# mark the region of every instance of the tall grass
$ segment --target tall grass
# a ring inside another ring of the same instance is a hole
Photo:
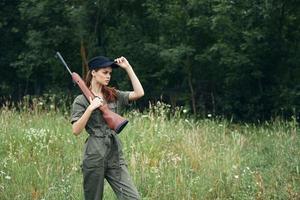
[[[295,120],[289,122],[277,121],[260,125],[233,124],[225,120],[217,119],[211,119],[195,120],[187,116],[182,109],[171,110],[168,105],[160,103],[150,107],[147,112],[141,113],[134,110],[126,114],[130,122],[120,135],[123,144],[123,148],[129,169],[143,199],[275,199],[300,199],[300,151],[299,128]],[[82,182],[82,177],[80,168],[83,144],[88,134],[84,133],[77,137],[72,135],[68,114],[54,109],[38,109],[39,104],[30,108],[26,107],[18,111],[12,107],[3,107],[0,111],[0,200],[25,199],[42,199],[46,200],[69,199],[83,199]],[[106,183],[104,199],[115,199],[114,193]]]

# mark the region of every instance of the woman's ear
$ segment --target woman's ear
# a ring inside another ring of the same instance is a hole
[[[92,70],[91,73],[92,76],[96,75],[95,74],[95,70]]]

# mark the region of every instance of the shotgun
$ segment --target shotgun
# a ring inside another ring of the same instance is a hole
[[[99,107],[99,108],[102,112],[103,117],[105,121],[108,125],[110,129],[114,130],[116,133],[120,133],[127,124],[128,122],[128,120],[127,120],[121,116],[113,112],[108,108],[107,104],[105,104]],[[82,79],[76,72],[71,72],[71,71],[68,66],[59,52],[56,53],[56,54],[62,62],[70,74],[72,78],[72,79],[78,86],[81,90],[84,95],[88,100],[89,102],[90,96],[93,100],[95,97],[95,95],[91,92]]]

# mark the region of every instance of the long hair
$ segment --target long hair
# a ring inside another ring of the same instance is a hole
[[[105,86],[103,84],[102,88],[102,92],[106,101],[108,102],[112,102],[116,100],[117,98],[117,93],[115,88],[113,87],[111,87]],[[92,77],[91,70],[88,70],[85,80],[85,82],[88,88],[91,89],[91,83]],[[93,70],[98,71],[100,68],[96,69]]]

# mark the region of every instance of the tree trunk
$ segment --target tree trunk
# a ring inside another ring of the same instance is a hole
[[[81,39],[81,43],[80,52],[82,59],[82,76],[84,80],[87,74],[88,68],[87,53],[86,49],[84,45],[83,39]]]
[[[190,90],[191,95],[192,105],[193,113],[196,114],[196,102],[194,88],[192,82],[192,73],[190,67],[188,67],[188,82]]]
[[[212,107],[212,111],[214,116],[216,112],[215,99],[214,94],[212,91],[211,93]]]

